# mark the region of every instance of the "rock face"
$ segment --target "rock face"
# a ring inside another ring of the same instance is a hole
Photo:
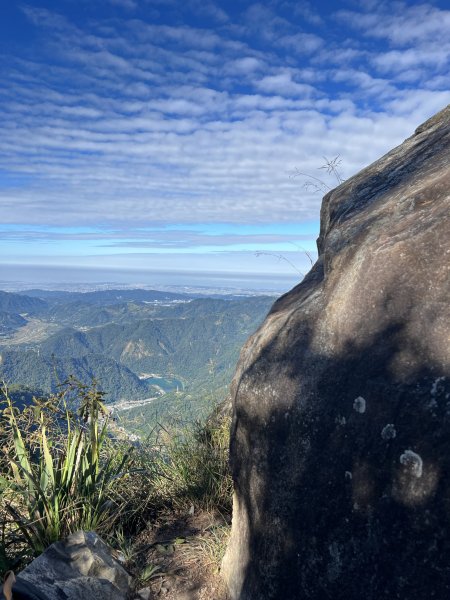
[[[354,600],[448,598],[450,590],[450,365],[449,349],[450,251],[450,106],[417,129],[403,144],[325,196],[322,206],[318,261],[302,283],[275,303],[264,323],[244,347],[233,383],[233,414],[231,458],[235,489],[232,533],[223,568],[233,600],[349,599]]]
[[[69,536],[66,540],[53,544],[18,575],[18,587],[26,593],[28,581],[46,600],[125,600],[130,591],[130,578],[121,565],[112,557],[109,549],[95,533],[80,531]]]

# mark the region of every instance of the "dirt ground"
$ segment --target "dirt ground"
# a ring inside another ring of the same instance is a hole
[[[228,600],[228,596],[219,572],[220,562],[229,532],[229,523],[221,516],[208,513],[164,517],[140,534],[133,544],[133,553],[127,564],[128,569],[134,577],[135,593],[130,597],[134,600]]]

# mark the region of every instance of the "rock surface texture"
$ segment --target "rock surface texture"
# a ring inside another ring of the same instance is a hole
[[[24,585],[28,582],[48,600],[125,600],[130,591],[130,577],[119,563],[113,558],[109,549],[103,541],[93,532],[84,532],[80,531],[69,536],[66,540],[53,544],[18,575],[18,582]]]
[[[233,408],[231,459],[235,488],[232,535],[222,567],[233,600],[313,600],[448,599],[450,591],[450,403],[449,312],[450,290],[450,106],[418,128],[414,136],[325,196],[322,206],[318,261],[302,283],[275,303],[263,325],[245,345],[232,386]]]

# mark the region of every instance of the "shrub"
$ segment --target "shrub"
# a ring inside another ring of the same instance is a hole
[[[21,413],[15,408],[5,386],[3,393],[6,407],[3,411],[3,438],[7,441],[5,449],[9,471],[5,474],[9,481],[3,492],[4,505],[9,516],[20,532],[24,541],[35,554],[42,552],[47,546],[73,532],[81,529],[108,530],[121,511],[112,510],[112,490],[120,478],[124,476],[131,461],[131,452],[123,452],[118,461],[116,455],[108,450],[107,432],[109,417],[102,400],[102,393],[98,391],[95,385],[86,386],[71,378],[63,387],[60,393],[45,400],[34,399],[34,403]],[[74,401],[79,405],[76,413],[69,408]]]
[[[232,482],[228,464],[229,450],[229,418],[223,418],[217,422],[196,423],[190,430],[173,434],[168,434],[166,442],[155,457],[157,466],[155,478],[153,482],[154,494],[158,496],[161,502],[168,501],[176,508],[188,508],[192,506],[206,510],[217,510],[227,513],[231,512]]]
[[[96,385],[86,386],[71,378],[62,387],[59,393],[46,399],[33,399],[33,404],[19,411],[10,399],[7,388],[3,389],[4,409],[0,419],[0,437],[4,451],[0,474],[0,571],[16,567],[54,542],[79,529],[95,530],[121,548],[133,547],[129,540],[140,530],[163,519],[171,512],[186,514],[192,510],[218,512],[227,517],[231,512],[232,484],[228,466],[229,419],[223,417],[170,431],[163,428],[151,442],[139,443],[133,448],[126,442],[111,436],[115,431]]]

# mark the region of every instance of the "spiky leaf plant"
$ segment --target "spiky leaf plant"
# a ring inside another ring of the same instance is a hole
[[[48,545],[77,530],[107,530],[118,516],[119,512],[111,500],[114,486],[126,474],[131,462],[131,449],[121,453],[118,461],[116,452],[112,452],[107,434],[109,417],[103,402],[103,395],[94,384],[86,386],[71,378],[62,387],[61,392],[47,400],[35,400],[34,405],[24,411],[25,415],[18,412],[10,399],[7,388],[3,388],[5,407],[2,418],[9,442],[4,448],[10,469],[11,484],[5,502],[6,509],[29,546],[35,554],[42,552]],[[75,400],[79,407],[78,413],[69,409],[69,400]]]

